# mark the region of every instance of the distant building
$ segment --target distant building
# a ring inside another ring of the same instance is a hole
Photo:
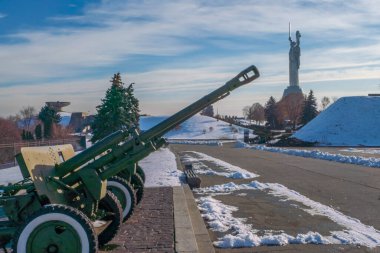
[[[68,102],[65,102],[58,101],[54,102],[46,102],[47,106],[53,109],[61,114],[62,119],[60,123],[63,126],[71,128],[75,133],[80,133],[85,132],[90,129],[90,126],[94,119],[94,115],[88,115],[88,113],[84,112],[75,112],[71,113],[67,112],[63,112],[62,108],[70,105],[72,103]]]
[[[76,133],[86,131],[93,121],[94,120],[94,116],[92,115],[88,115],[88,113],[82,112],[73,112],[71,115],[70,121],[68,126]]]

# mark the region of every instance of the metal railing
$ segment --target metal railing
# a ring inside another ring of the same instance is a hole
[[[77,137],[73,137],[61,139],[48,140],[32,141],[24,142],[10,143],[6,143],[0,144],[0,169],[12,167],[17,165],[16,159],[13,157],[18,153],[19,153],[22,147],[28,147],[49,146],[67,144],[72,144],[75,151],[79,151],[85,149],[85,140],[81,139],[86,137],[82,136],[79,136]]]

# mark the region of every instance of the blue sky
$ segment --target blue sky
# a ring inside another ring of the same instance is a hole
[[[255,102],[263,103],[272,95],[279,99],[288,83],[288,21],[292,22],[293,38],[296,30],[301,32],[301,56],[300,83],[305,93],[312,88],[319,99],[323,96],[336,97],[380,93],[380,14],[379,1],[362,0],[352,1],[313,0],[309,1],[240,0],[230,1],[225,0],[211,1],[200,0],[184,1],[129,1],[107,0],[101,1],[35,0],[0,0],[0,117],[16,113],[24,106],[31,105],[39,109],[47,101],[71,101],[68,111],[85,111],[94,112],[109,85],[109,80],[115,72],[121,72],[125,84],[134,82],[136,95],[140,100],[142,112],[155,115],[171,114],[226,82],[241,70],[254,63],[261,71],[261,78],[254,83],[233,92],[231,96],[215,104],[221,114],[241,114],[242,108]]]

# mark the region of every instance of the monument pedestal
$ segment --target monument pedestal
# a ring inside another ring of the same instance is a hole
[[[296,94],[298,93],[303,94],[302,89],[297,85],[292,85],[290,86],[289,86],[284,90],[283,97],[285,97],[290,94]]]

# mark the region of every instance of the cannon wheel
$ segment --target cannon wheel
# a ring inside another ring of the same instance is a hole
[[[144,193],[144,182],[140,175],[138,174],[134,174],[131,178],[132,183],[136,192],[136,204],[138,205],[141,201],[143,197]]]
[[[132,186],[128,181],[120,177],[115,176],[110,178],[107,183],[107,189],[113,193],[117,198],[121,204],[123,221],[125,222],[133,213],[134,209],[136,205],[136,195]]]
[[[102,199],[100,200],[99,205],[99,209],[102,210],[106,211],[107,213],[106,217],[103,218],[102,221],[111,221],[111,222],[98,236],[98,241],[101,246],[107,243],[113,239],[117,233],[118,232],[123,220],[122,213],[122,208],[120,203],[116,196],[110,191],[107,191],[106,196]]]
[[[94,253],[98,252],[98,243],[96,234],[90,220],[83,213],[76,209],[65,205],[46,205],[29,217],[25,223],[21,226],[15,234],[12,247],[13,247],[13,253],[35,253],[48,252],[71,253]]]
[[[146,180],[145,173],[141,167],[137,165],[136,173],[140,176],[143,181],[144,184]]]

